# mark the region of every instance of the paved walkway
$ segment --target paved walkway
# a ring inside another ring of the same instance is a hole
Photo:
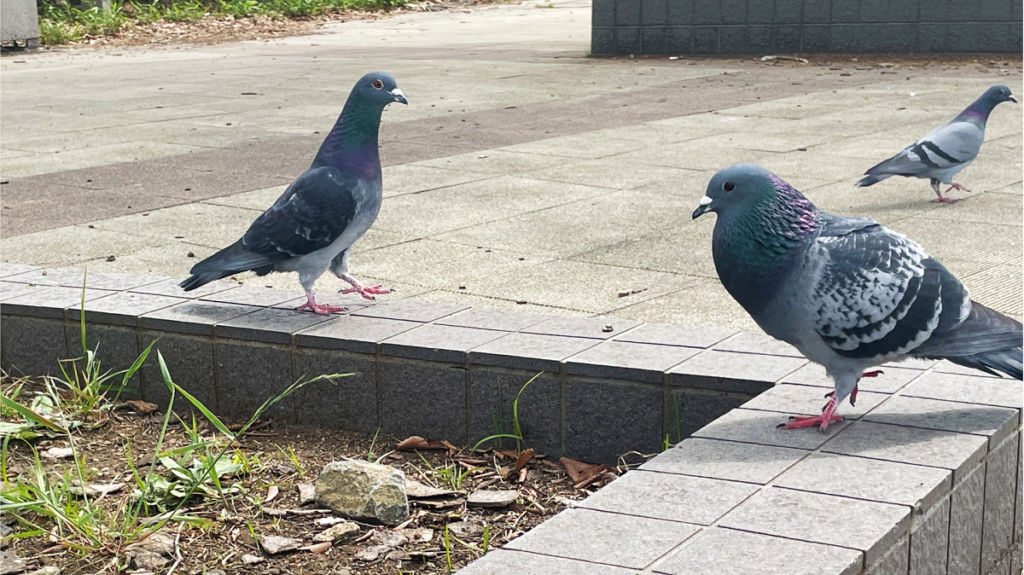
[[[1005,104],[993,112],[983,153],[960,179],[975,192],[955,206],[933,206],[926,181],[891,180],[864,190],[851,186],[862,171],[954,115],[992,83],[1004,83],[1022,93],[1020,60],[955,69],[943,66],[773,65],[747,60],[588,60],[590,11],[588,1],[566,0],[544,9],[530,3],[339,24],[311,36],[213,46],[39,53],[2,58],[1,163],[0,255],[2,261],[183,277],[192,264],[234,240],[309,162],[356,78],[374,68],[393,72],[412,104],[387,109],[382,130],[386,199],[376,225],[355,248],[353,273],[398,289],[396,296],[565,315],[607,314],[634,320],[756,328],[720,287],[709,255],[713,218],[690,222],[690,214],[714,170],[739,161],[761,163],[806,192],[821,207],[838,213],[872,217],[919,241],[965,282],[977,300],[1020,319],[1022,312],[1022,108]],[[238,278],[245,283],[297,288],[296,277]],[[342,282],[325,276],[318,289],[337,290]]]

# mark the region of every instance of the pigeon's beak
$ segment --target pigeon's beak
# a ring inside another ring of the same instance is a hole
[[[391,89],[390,94],[394,97],[394,101],[402,103],[407,105],[408,101],[401,89],[396,88],[392,90]]]
[[[1011,101],[1015,103],[1019,103],[1017,99],[1012,95],[1009,95],[1008,97],[1009,101]]]
[[[692,215],[692,219],[696,219],[709,211],[710,211],[710,206],[713,200],[709,197],[705,195],[701,199],[698,206],[695,210]]]

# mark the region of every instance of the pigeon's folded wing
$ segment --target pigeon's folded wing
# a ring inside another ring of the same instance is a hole
[[[345,175],[337,169],[329,167],[321,167],[308,170],[292,183],[281,197],[252,224],[241,240],[246,249],[275,261],[279,261],[306,255],[329,246],[345,231],[355,215],[357,208],[355,189],[363,184],[354,177]]]
[[[868,170],[868,175],[891,175],[914,176],[923,175],[956,167],[971,162],[977,156],[984,138],[983,132],[972,123],[956,121],[933,130],[916,143],[904,149],[900,153]]]
[[[909,352],[922,344],[938,329],[948,329],[963,321],[969,309],[968,293],[955,278],[917,244],[868,220],[851,220],[822,214],[823,230],[816,242],[828,254],[812,293],[812,304],[815,308],[816,331],[828,346],[841,356],[865,359],[895,357]]]

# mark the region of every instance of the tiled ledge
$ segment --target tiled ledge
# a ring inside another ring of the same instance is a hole
[[[626,451],[657,452],[667,436],[673,443],[748,400],[807,363],[793,349],[766,338],[726,329],[647,324],[616,318],[570,318],[469,308],[457,304],[383,298],[377,304],[349,296],[321,295],[321,301],[349,305],[348,313],[322,316],[292,310],[305,299],[300,292],[218,282],[186,294],[169,278],[91,273],[85,295],[85,315],[90,349],[98,343],[105,368],[124,369],[154,339],[177,382],[219,413],[240,419],[303,374],[356,373],[354,377],[311,385],[277,405],[276,418],[371,432],[381,429],[396,436],[418,434],[469,444],[494,433],[511,431],[512,403],[522,385],[538,372],[545,372],[521,395],[519,415],[528,443],[543,453],[613,463]],[[0,267],[0,305],[3,339],[0,363],[8,372],[41,375],[57,372],[57,359],[80,354],[79,322],[83,275],[78,271],[5,264]],[[162,405],[169,399],[153,357],[132,383],[142,398]]]
[[[1021,543],[1021,382],[988,377],[942,362],[909,362],[887,367],[883,376],[862,381],[857,407],[843,406],[847,420],[823,434],[815,430],[776,430],[787,414],[817,414],[830,383],[823,371],[780,342],[733,330],[646,324],[625,320],[566,318],[470,309],[460,305],[397,300],[375,303],[346,300],[351,312],[325,317],[289,310],[303,300],[300,293],[219,283],[184,295],[171,279],[91,273],[84,306],[91,347],[99,342],[106,367],[125,367],[156,338],[177,382],[222,413],[242,418],[302,374],[357,372],[337,383],[305,388],[281,404],[275,417],[344,428],[472,441],[495,432],[497,419],[509,430],[512,398],[536,371],[546,371],[522,395],[519,412],[529,444],[547,453],[608,462],[628,450],[656,452],[665,436],[687,438],[581,503],[466,568],[463,573],[620,574],[820,573],[825,574],[1019,574]],[[0,266],[1,361],[4,369],[40,375],[55,370],[57,359],[77,352],[82,277],[79,272],[4,264]],[[166,403],[165,389],[151,360],[134,382],[144,399]]]
[[[818,413],[824,389],[808,367],[800,377],[806,384],[780,384],[723,416],[580,503],[463,569],[459,575],[538,574],[550,575],[654,573],[668,575],[700,575],[777,573],[901,575],[936,574],[1020,575],[1021,571],[1021,381],[938,373],[934,367],[925,371],[886,369],[886,377],[865,385],[851,419],[822,433],[816,430],[778,430],[775,426],[791,413]]]

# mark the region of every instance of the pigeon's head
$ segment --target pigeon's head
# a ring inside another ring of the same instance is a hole
[[[982,98],[990,103],[993,107],[1000,103],[1008,101],[1016,103],[1018,102],[1011,92],[1009,87],[1002,85],[995,85],[988,89]]]
[[[372,103],[377,105],[382,109],[387,105],[393,102],[408,104],[407,99],[395,80],[391,75],[385,72],[373,72],[363,76],[357,83],[352,92],[351,97],[365,103]]]
[[[767,170],[759,166],[750,164],[738,164],[720,171],[710,180],[705,193],[692,215],[693,220],[708,212],[714,212],[720,216],[731,211],[744,209],[745,206],[751,205],[766,197],[775,193],[774,179],[778,179]]]

